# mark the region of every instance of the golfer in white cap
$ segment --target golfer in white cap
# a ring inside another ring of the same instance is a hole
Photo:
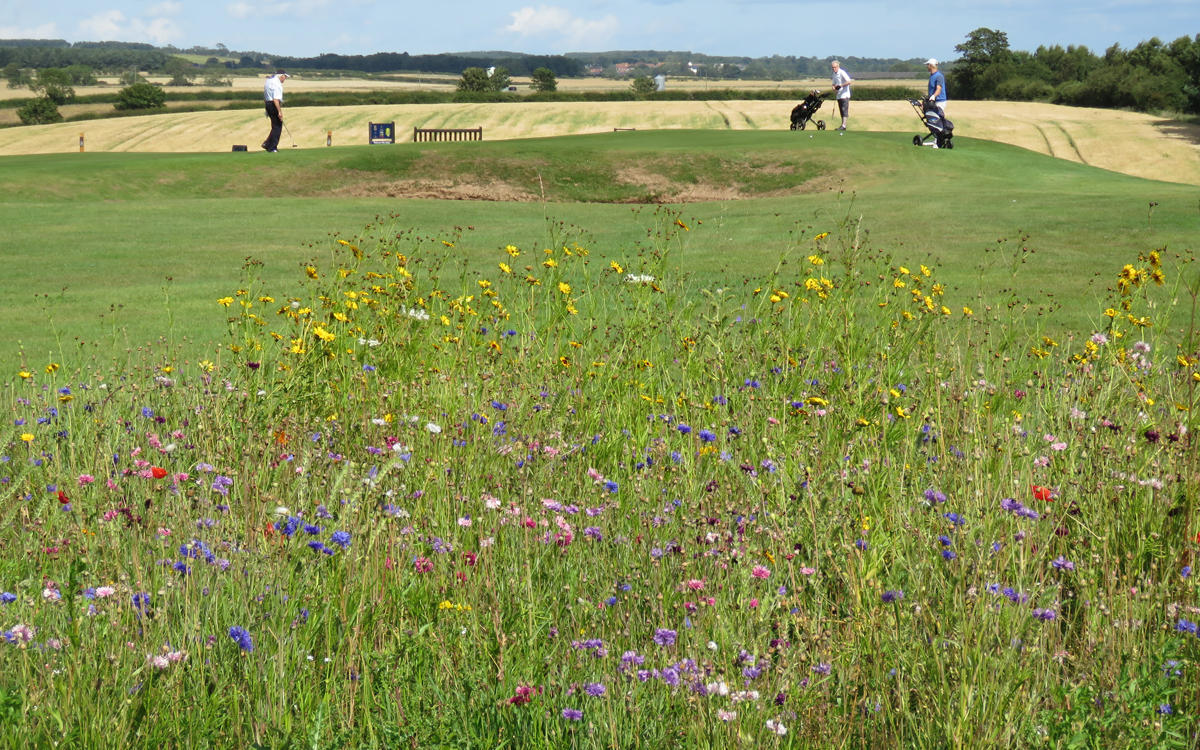
[[[946,89],[946,84],[944,76],[938,69],[938,61],[934,58],[929,58],[925,64],[930,74],[928,85],[928,100],[934,103],[941,110],[944,117],[947,100]]]

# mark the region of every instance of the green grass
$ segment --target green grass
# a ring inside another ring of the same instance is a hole
[[[531,248],[547,241],[547,218],[582,227],[606,254],[632,245],[646,226],[631,204],[732,189],[744,199],[691,202],[683,211],[691,227],[687,266],[700,286],[773,265],[802,228],[827,229],[848,216],[865,216],[866,241],[897,256],[935,263],[956,293],[976,305],[1013,305],[1057,314],[1043,324],[1060,330],[1099,323],[1087,319],[1088,303],[1102,294],[1114,262],[1150,248],[1166,247],[1168,255],[1192,248],[1200,207],[1195,188],[1142,180],[1052,159],[1016,148],[963,138],[949,153],[911,147],[904,134],[663,131],[497,142],[290,150],[276,154],[82,154],[4,158],[0,215],[8,237],[5,293],[0,309],[10,324],[0,355],[11,360],[21,345],[38,359],[82,349],[126,348],[162,337],[208,342],[218,339],[224,326],[211,301],[237,286],[244,258],[261,259],[267,280],[286,279],[328,233],[352,232],[376,216],[394,215],[397,224],[448,238],[461,226],[455,256],[468,268],[485,268],[484,255],[511,242]],[[476,182],[545,197],[546,203],[446,202],[383,197],[401,179],[436,185]],[[650,179],[622,181],[632,171]]]

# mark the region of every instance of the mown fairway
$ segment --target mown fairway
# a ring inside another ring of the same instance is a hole
[[[566,138],[497,142],[294,150],[277,154],[73,154],[5,158],[2,219],[7,230],[4,357],[12,358],[22,345],[38,358],[66,355],[79,347],[104,353],[164,336],[211,342],[221,336],[223,317],[213,302],[238,280],[243,258],[261,259],[267,279],[281,279],[324,250],[312,249],[330,233],[352,234],[377,215],[395,215],[394,224],[454,241],[453,261],[478,270],[486,254],[509,243],[535,248],[548,242],[547,220],[568,222],[589,234],[600,257],[623,251],[645,234],[651,209],[628,204],[651,202],[687,203],[686,266],[698,286],[723,283],[748,271],[772,267],[806,227],[827,231],[844,219],[863,217],[869,244],[900,257],[936,264],[959,293],[981,304],[1017,304],[1042,311],[1064,306],[1061,314],[1038,325],[1075,326],[1087,323],[1085,302],[1104,292],[1092,280],[1117,260],[1157,246],[1172,254],[1192,247],[1200,208],[1195,187],[1145,181],[993,143],[963,138],[952,152],[912,147],[906,134],[737,131],[638,131]],[[408,197],[498,199],[477,201],[404,200]]]
[[[323,148],[330,132],[334,146],[365,144],[369,122],[396,122],[398,141],[411,140],[413,127],[483,128],[486,141],[610,132],[615,128],[734,130],[785,130],[793,101],[734,101],[455,104],[288,108],[287,123],[298,147],[305,149]],[[1031,103],[983,102],[953,102],[950,113],[960,135],[1013,144],[1039,153],[1151,179],[1200,185],[1200,126],[1183,124],[1152,115]],[[256,149],[266,135],[266,120],[260,109],[155,115],[0,130],[0,154],[76,153],[81,132],[88,151],[189,152],[228,152],[235,143]],[[905,102],[860,101],[852,103],[852,130],[925,134],[911,107]],[[828,102],[815,118],[836,122],[836,105]],[[293,139],[284,133],[283,148],[290,148]]]

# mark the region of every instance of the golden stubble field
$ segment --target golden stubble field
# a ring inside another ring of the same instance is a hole
[[[285,121],[291,133],[284,132],[281,148],[319,148],[366,143],[369,122],[395,122],[398,144],[411,141],[414,128],[483,128],[486,141],[608,132],[618,129],[787,129],[792,102],[749,100],[684,102],[614,102],[404,105],[285,108]],[[1004,142],[1052,156],[1146,178],[1200,185],[1200,128],[1148,114],[1032,103],[951,101],[948,113],[958,135]],[[81,133],[88,152],[222,152],[239,143],[258,153],[269,123],[260,109],[147,115],[51,125],[0,129],[0,155],[78,152]],[[896,132],[898,146],[911,144],[912,135],[926,133],[911,106],[904,102],[859,101],[852,104],[849,138],[857,131]],[[815,119],[837,123],[835,103],[827,102]],[[304,90],[300,85],[288,82],[290,92]]]

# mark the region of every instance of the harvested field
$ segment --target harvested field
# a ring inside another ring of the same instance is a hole
[[[790,101],[730,101],[395,105],[287,109],[287,123],[299,148],[325,147],[327,132],[336,146],[366,143],[367,123],[395,121],[398,141],[411,141],[412,128],[483,128],[486,141],[605,132],[617,129],[786,129]],[[948,114],[960,135],[1004,142],[1063,159],[1146,178],[1200,185],[1200,127],[1146,114],[1035,103],[979,102],[951,102]],[[266,135],[267,121],[258,109],[152,115],[0,130],[0,155],[77,152],[80,132],[84,134],[87,151],[228,151],[233,144],[247,144],[253,151]],[[899,132],[898,145],[907,145],[911,136],[925,131],[910,106],[903,102],[864,101],[853,104],[850,139],[855,130]],[[814,119],[835,120],[835,110],[828,103]],[[292,141],[285,132],[282,147],[288,148]]]

